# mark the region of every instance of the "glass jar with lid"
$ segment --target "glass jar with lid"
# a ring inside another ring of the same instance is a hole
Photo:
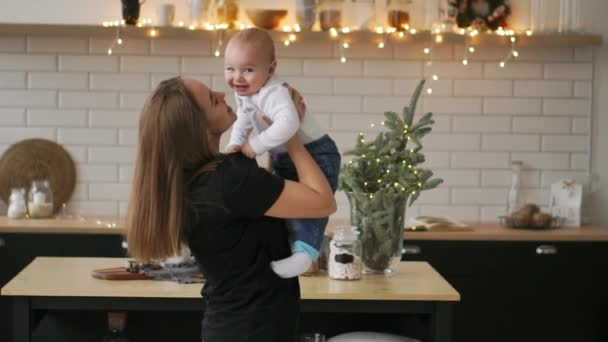
[[[323,31],[327,31],[333,28],[338,29],[342,27],[342,20],[343,0],[320,0],[318,6],[319,20],[320,26]]]
[[[410,15],[412,0],[389,0],[387,8],[387,22],[389,26],[394,28],[398,30],[403,30],[407,25],[409,28],[410,22]]]
[[[25,218],[27,214],[27,209],[25,197],[26,197],[26,192],[25,188],[11,188],[11,194],[9,198],[9,203],[8,207],[7,216],[12,219],[18,219]]]
[[[362,253],[362,247],[359,238],[359,232],[355,226],[344,226],[337,229],[330,243],[328,262],[328,273],[330,278],[340,280],[357,280],[361,279],[362,267],[362,263],[361,259]]]
[[[32,182],[28,196],[28,210],[31,218],[45,218],[53,216],[53,195],[49,180],[34,180]]]

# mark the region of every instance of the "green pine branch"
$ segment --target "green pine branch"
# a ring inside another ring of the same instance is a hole
[[[385,118],[384,125],[387,129],[381,132],[372,140],[366,139],[363,133],[359,134],[354,148],[344,154],[355,156],[352,160],[342,166],[339,182],[339,188],[344,191],[372,195],[380,191],[387,193],[409,197],[410,205],[417,199],[421,191],[433,189],[444,181],[438,178],[433,178],[433,171],[419,167],[426,160],[422,151],[422,138],[431,132],[434,121],[431,113],[426,113],[415,122],[413,122],[417,104],[423,88],[425,81],[421,80],[413,93],[409,106],[404,107],[401,118],[397,113],[390,111],[384,112]]]

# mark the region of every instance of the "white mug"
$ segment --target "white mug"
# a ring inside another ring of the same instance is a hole
[[[158,8],[158,25],[161,26],[171,26],[173,23],[175,15],[175,4],[165,3],[164,4],[160,4]]]

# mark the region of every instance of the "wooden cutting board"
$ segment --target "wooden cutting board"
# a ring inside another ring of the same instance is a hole
[[[92,271],[92,275],[94,278],[106,280],[142,280],[153,279],[153,278],[143,273],[136,273],[130,272],[124,267],[116,267],[112,268],[97,269]]]

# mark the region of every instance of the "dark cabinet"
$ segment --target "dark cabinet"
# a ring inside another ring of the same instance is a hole
[[[62,256],[83,257],[125,257],[125,251],[122,247],[122,236],[118,235],[84,234],[24,234],[6,233],[0,235],[0,287],[2,287],[36,257],[41,256],[51,256],[58,257]],[[0,317],[4,317],[0,321],[0,341],[11,341],[12,331],[12,304],[10,298],[0,296]]]
[[[608,341],[607,298],[608,242],[577,242],[511,241],[507,242],[489,241],[427,241],[405,240],[403,260],[426,260],[443,275],[461,294],[461,302],[456,306],[454,314],[454,341],[572,341],[583,342]]]

